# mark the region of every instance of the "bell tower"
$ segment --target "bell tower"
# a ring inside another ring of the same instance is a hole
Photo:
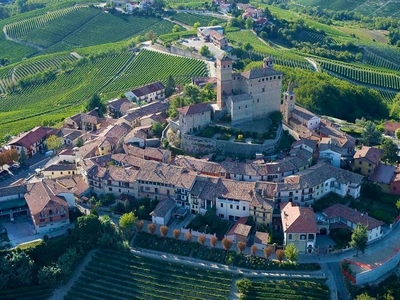
[[[220,109],[226,106],[225,99],[226,97],[232,94],[232,66],[233,60],[229,57],[225,55],[217,57],[216,65],[217,87],[217,104]]]
[[[283,94],[283,107],[282,111],[283,119],[286,123],[289,123],[289,120],[291,116],[291,112],[295,109],[295,94],[293,91],[293,86],[292,82],[289,82],[287,92],[286,90]]]

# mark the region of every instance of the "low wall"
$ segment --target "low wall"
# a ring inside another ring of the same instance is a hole
[[[204,235],[204,233],[202,232],[200,232],[193,230],[182,228],[181,229],[181,233],[186,234],[184,233],[190,232],[193,236],[197,237],[201,235]],[[211,239],[211,237],[216,237],[215,233],[214,235],[210,234],[205,234],[206,237],[207,239]]]
[[[199,54],[195,52],[188,51],[181,48],[177,47],[173,45],[171,45],[170,49],[170,53],[174,54],[191,58],[199,59],[204,60],[204,57]]]
[[[268,140],[263,143],[265,144],[251,144],[227,141],[201,137],[195,136],[193,135],[183,134],[181,138],[181,146],[182,150],[186,153],[193,154],[208,154],[218,152],[222,154],[232,154],[249,156],[253,156],[257,153],[273,153],[277,149],[281,135],[282,131],[282,127],[278,128],[276,138],[273,140]]]

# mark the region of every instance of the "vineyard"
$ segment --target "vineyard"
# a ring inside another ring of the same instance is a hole
[[[323,43],[325,40],[326,36],[323,34],[304,30],[300,32],[300,34],[295,39],[304,42],[308,42],[314,44],[319,43]]]
[[[319,64],[320,68],[324,71],[334,76],[350,80],[359,83],[369,85],[372,87],[382,88],[394,90],[400,90],[400,77],[394,74],[386,72],[381,72],[371,69],[356,67],[352,65],[323,59],[315,59]]]
[[[4,300],[16,300],[14,299],[23,300],[38,300],[47,299],[51,296],[52,292],[52,289],[47,286],[39,285],[37,286],[32,286],[26,287],[10,290],[4,290],[0,291],[0,298]]]
[[[24,89],[10,93],[0,99],[0,136],[8,133],[17,133],[31,128],[40,124],[44,121],[61,121],[69,115],[75,113],[81,109],[81,105],[95,93],[108,92],[112,98],[128,89],[159,80],[165,81],[169,75],[173,75],[177,83],[189,83],[192,77],[206,76],[207,72],[205,63],[198,60],[163,54],[143,49],[136,57],[132,54],[127,52],[109,55],[86,63],[67,72],[60,72],[54,80],[32,85]],[[35,72],[40,64],[45,67],[54,64],[58,61],[71,59],[68,55],[46,59],[46,63],[38,60],[33,63],[20,64],[16,69],[16,74],[26,74]],[[4,73],[10,74],[10,69]]]
[[[227,32],[226,35],[229,41],[235,44],[239,44],[240,43],[244,44],[249,43],[252,47],[254,51],[263,52],[274,50],[271,47],[261,40],[254,34],[249,30],[240,30],[242,31]]]
[[[178,84],[190,83],[192,77],[202,77],[207,75],[207,71],[205,63],[199,60],[180,57],[148,50],[142,50],[122,74],[101,91],[106,92],[104,93],[121,91],[142,85],[153,81],[160,80],[165,82],[169,75],[172,75]]]
[[[204,1],[200,1],[192,0],[194,1],[178,0],[167,0],[166,3],[172,7],[178,8],[189,7],[187,8],[192,8],[203,7],[204,3]]]
[[[327,287],[324,283],[320,282],[300,280],[286,280],[264,281],[251,281],[251,288],[240,290],[244,295],[245,299],[264,300],[275,300],[279,294],[279,299],[293,300],[298,299],[318,300],[329,299],[329,291]]]
[[[202,26],[208,26],[211,21],[213,20],[217,20],[220,24],[226,22],[223,20],[215,17],[202,14],[179,13],[178,13],[173,16],[174,19],[188,25],[193,27],[194,23],[199,22],[201,27]]]
[[[167,261],[150,259],[133,255],[110,251],[102,251],[96,253],[91,261],[64,299],[169,299],[219,299],[223,300],[227,299],[231,288],[232,280],[231,275],[223,272],[196,268],[173,263]]]
[[[5,30],[10,37],[40,46],[44,49],[49,48],[54,52],[73,49],[88,46],[119,41],[137,35],[144,35],[147,31],[152,30],[158,35],[171,32],[174,24],[168,21],[159,19],[154,17],[145,17],[126,15],[116,15],[104,13],[99,9],[80,6],[75,6],[54,11],[38,16],[15,22],[5,25]]]
[[[393,70],[399,72],[400,70],[400,52],[393,49],[389,49],[385,50],[382,46],[380,49],[369,48],[365,47],[364,50],[364,54],[363,58],[364,62],[370,65],[388,69]]]

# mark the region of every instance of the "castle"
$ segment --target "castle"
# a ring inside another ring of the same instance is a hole
[[[234,72],[232,67],[233,61],[230,57],[223,55],[217,58],[216,64],[217,86],[217,105],[213,107],[215,112],[219,110],[231,116],[231,121],[232,125],[244,122],[268,117],[271,112],[280,110],[281,98],[282,78],[283,74],[273,68],[273,59],[268,57],[264,59],[262,68],[247,71],[239,73]]]

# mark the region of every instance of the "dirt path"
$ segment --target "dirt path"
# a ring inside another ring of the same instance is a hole
[[[64,297],[71,288],[75,282],[79,277],[86,266],[91,260],[94,254],[97,250],[92,250],[92,251],[88,253],[84,259],[76,268],[74,272],[66,284],[55,289],[52,296],[49,300],[60,300],[64,298]]]
[[[11,37],[7,34],[7,30],[5,25],[3,28],[3,32],[5,36],[6,39],[17,43],[20,44],[29,46],[36,49],[40,51],[44,51],[42,50],[46,49],[38,45],[32,43],[26,42],[21,41]]]
[[[305,58],[312,66],[315,72],[319,72],[318,65],[315,60],[314,60],[310,58],[305,57]]]
[[[230,291],[229,298],[231,300],[238,300],[240,295],[240,294],[237,289],[236,285],[236,281],[238,280],[234,279],[232,281],[232,286]]]

